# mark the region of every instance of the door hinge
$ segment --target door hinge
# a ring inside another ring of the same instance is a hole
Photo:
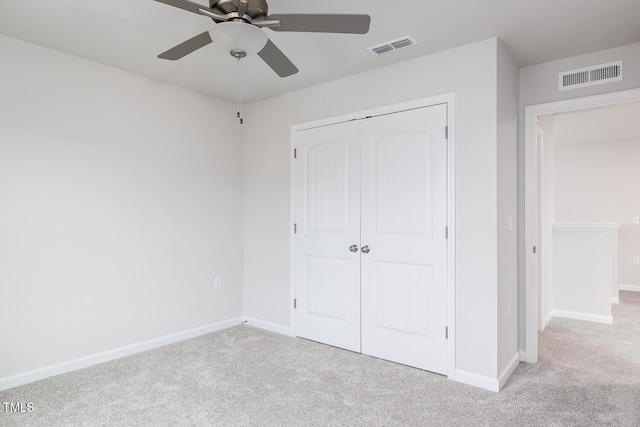
[[[445,229],[445,239],[448,239],[448,226],[446,226]]]
[[[294,156],[292,157],[297,158],[297,150],[298,149],[294,148]]]
[[[446,126],[445,129],[445,139],[447,139],[447,141],[449,137],[448,126]]]
[[[297,232],[297,224],[294,223],[294,234],[298,233]]]
[[[294,299],[294,303],[293,306],[295,310],[297,307],[297,299]]]
[[[445,339],[449,340],[448,339],[448,326],[446,326],[445,329]]]

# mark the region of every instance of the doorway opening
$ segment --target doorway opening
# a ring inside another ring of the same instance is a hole
[[[525,362],[536,363],[538,359],[538,334],[550,312],[549,304],[552,300],[549,289],[541,288],[541,281],[547,286],[552,277],[552,266],[549,260],[554,258],[549,251],[552,235],[550,230],[554,217],[545,213],[553,210],[553,202],[548,193],[540,198],[540,191],[544,185],[544,173],[541,167],[545,157],[539,148],[544,144],[544,120],[555,115],[569,115],[573,112],[582,112],[609,107],[615,107],[626,103],[640,102],[640,89],[605,94],[525,107],[525,275],[525,323]],[[539,223],[542,219],[543,228]]]

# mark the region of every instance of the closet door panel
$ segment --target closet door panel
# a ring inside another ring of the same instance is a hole
[[[361,253],[362,295],[362,353],[441,373],[446,372],[446,342],[445,338],[447,295],[446,267],[447,246],[445,232],[447,214],[446,147],[445,133],[446,121],[446,107],[441,105],[377,117],[364,121],[362,125],[361,220],[361,243],[368,252]]]
[[[355,351],[360,351],[360,265],[359,254],[353,247],[359,248],[360,221],[359,180],[360,169],[358,124],[348,123],[300,131],[296,137],[297,157],[295,161],[295,216],[296,230],[294,246],[294,276],[296,291],[295,331],[298,336]]]

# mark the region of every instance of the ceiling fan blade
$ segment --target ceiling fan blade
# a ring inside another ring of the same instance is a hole
[[[203,32],[168,50],[158,55],[158,59],[177,60],[191,53],[212,42],[209,32]]]
[[[209,9],[197,3],[192,2],[188,0],[155,0],[155,1],[188,11],[193,13],[200,14],[199,9]]]
[[[285,55],[271,40],[268,40],[266,46],[257,54],[281,77],[287,77],[296,73],[299,71],[297,68]]]
[[[371,19],[369,15],[363,14],[274,14],[267,17],[269,21],[277,20],[281,22],[279,27],[269,27],[275,31],[312,32],[335,33],[362,34],[366,34],[369,30]]]

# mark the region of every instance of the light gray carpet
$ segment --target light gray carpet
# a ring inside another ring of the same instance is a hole
[[[555,318],[540,336],[540,361],[537,365],[520,364],[502,392],[498,394],[449,381],[441,376],[300,339],[286,337],[245,326],[241,326],[23,386],[0,393],[0,402],[34,402],[33,413],[10,414],[0,411],[0,425],[5,426],[210,426],[402,426],[640,426],[640,293],[622,292],[620,306],[614,306],[614,325],[606,325]]]

